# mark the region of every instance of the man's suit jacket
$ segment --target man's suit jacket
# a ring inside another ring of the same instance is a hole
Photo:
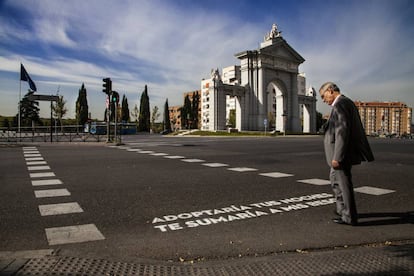
[[[363,127],[360,118],[359,113],[353,101],[343,95],[339,95],[337,100],[332,109],[330,117],[325,128],[325,132],[324,143],[326,158],[329,166],[331,166],[331,160],[337,160],[341,165],[352,165],[359,164],[364,161],[373,161],[374,157],[369,144]]]

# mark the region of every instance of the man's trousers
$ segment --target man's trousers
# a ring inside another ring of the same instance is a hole
[[[330,175],[330,180],[336,201],[336,211],[341,217],[343,221],[349,224],[357,224],[357,212],[354,195],[352,179],[351,170],[352,166],[347,167],[339,169],[333,169],[331,166]]]

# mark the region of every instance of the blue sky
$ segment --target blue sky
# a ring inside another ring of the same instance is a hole
[[[84,83],[87,90],[89,108],[93,118],[103,119],[105,104],[105,95],[102,91],[102,78],[109,77],[113,80],[113,89],[127,96],[130,108],[137,104],[145,85],[148,85],[151,107],[156,105],[162,110],[167,97],[170,106],[183,104],[183,93],[200,89],[200,79],[209,77],[211,68],[220,68],[240,64],[233,54],[246,50],[256,50],[273,23],[277,24],[287,42],[307,60],[299,68],[307,77],[307,86],[311,85],[318,89],[324,81],[336,81],[343,93],[355,100],[370,101],[402,101],[414,108],[414,0],[362,0],[352,1],[330,0],[321,1],[311,0],[298,1],[260,0],[251,1],[235,0],[117,0],[0,0],[0,115],[16,115],[19,96],[20,62],[24,65],[36,85],[39,94],[54,94],[58,91],[66,100],[69,111],[66,117],[75,118],[75,104],[80,86]],[[48,117],[50,106],[46,103],[41,103],[41,115]],[[317,110],[323,113],[327,113],[329,109],[318,99]],[[21,82],[23,96],[29,87],[27,82]]]

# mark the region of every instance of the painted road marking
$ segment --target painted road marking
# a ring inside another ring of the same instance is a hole
[[[29,158],[25,158],[26,161],[37,161],[44,160],[43,157],[33,157]]]
[[[395,192],[395,190],[391,190],[387,189],[373,187],[367,186],[363,186],[354,189],[355,192],[363,193],[371,195],[382,195],[391,193]]]
[[[202,165],[214,168],[220,167],[224,167],[229,166],[228,164],[218,163],[204,163],[206,164],[202,164]]]
[[[66,189],[50,189],[46,190],[38,190],[34,191],[35,195],[36,198],[55,197],[65,196],[69,196],[72,194]]]
[[[132,152],[137,152],[141,151],[141,149],[137,149],[131,148],[126,150]]]
[[[55,174],[52,172],[47,172],[43,173],[30,173],[30,177],[33,178],[49,177],[55,177]]]
[[[166,153],[153,153],[149,155],[156,156],[165,156],[169,154]]]
[[[64,227],[46,228],[45,230],[47,238],[49,245],[55,245],[73,243],[78,243],[92,241],[100,240],[104,240],[106,238],[102,234],[97,228],[94,224],[84,224],[86,225],[68,226]]]
[[[50,228],[46,228],[45,231],[49,245],[54,245],[70,243],[76,243],[106,239],[104,237],[94,224],[87,224],[85,225],[71,226]],[[43,205],[39,205],[38,208],[41,216],[48,216],[79,213],[84,212],[77,202],[71,202],[67,203],[60,203]],[[29,171],[51,170],[49,166],[36,166],[47,164],[38,152],[35,153],[36,147],[30,147],[31,153],[28,146],[27,148],[26,146],[24,154],[27,166]],[[35,198],[60,197],[65,196],[69,196],[72,194],[66,189],[49,189],[45,190],[34,190]],[[32,186],[57,185],[63,184],[61,180],[57,179],[40,179],[38,180],[32,180]],[[36,173],[30,173],[30,178],[38,178],[53,177],[56,175],[52,172],[38,172]]]
[[[287,177],[294,176],[291,174],[289,174],[277,172],[272,172],[268,173],[260,173],[259,175],[268,177],[277,178]]]
[[[139,153],[146,154],[150,154],[154,153],[154,151],[142,150],[144,151],[140,151]]]
[[[308,184],[317,185],[330,185],[330,181],[328,180],[314,178],[312,179],[307,179],[301,180],[297,180],[297,182]]]
[[[23,147],[23,150],[35,150],[38,148],[34,146],[26,146],[28,147]]]
[[[61,180],[57,179],[47,179],[45,180],[32,180],[32,186],[38,186],[55,185],[59,185],[63,184]]]
[[[258,170],[254,168],[244,167],[236,167],[234,168],[228,168],[228,170],[238,172],[245,172],[256,171]]]
[[[48,170],[52,169],[48,166],[28,166],[28,170],[31,171],[47,170]]]
[[[58,215],[76,213],[80,213],[84,212],[83,210],[77,202],[71,202],[67,203],[52,204],[42,205],[38,205],[41,216],[45,216]]]
[[[157,153],[153,151],[134,149],[126,147],[118,147],[119,148],[126,149],[129,151],[134,151],[140,153],[146,153],[155,156],[162,156],[169,159],[181,159],[181,161],[191,163],[198,163],[205,162],[205,160],[197,159],[184,159],[184,156],[170,155],[166,153]],[[374,187],[365,186],[354,189],[354,191],[367,194],[374,195],[381,195],[395,192],[395,190],[391,190],[378,188]],[[313,179],[307,179],[297,180],[297,182],[302,183],[320,186],[330,185],[330,181],[325,179],[311,178]],[[268,173],[261,173],[258,175],[275,178],[289,177],[293,176],[295,175],[291,174],[276,172],[270,172]],[[244,172],[257,171],[258,169],[246,167],[237,167],[233,168],[228,168],[228,170],[238,172]],[[201,165],[214,168],[230,166],[228,164],[218,163],[206,163]],[[115,147],[117,146],[109,146],[111,147]]]
[[[40,152],[36,150],[37,151],[33,150],[31,151],[24,151],[24,154],[40,154]]]
[[[45,161],[30,161],[25,163],[27,164],[25,165],[44,165],[48,163]]]
[[[197,159],[183,159],[180,161],[191,163],[205,162],[205,160]]]
[[[164,156],[165,158],[172,159],[182,159],[186,157],[182,156],[173,155],[171,156]]]
[[[41,157],[41,154],[24,154],[24,157]]]

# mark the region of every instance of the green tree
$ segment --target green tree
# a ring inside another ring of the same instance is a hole
[[[275,119],[276,121],[275,114],[272,112],[268,112],[267,120],[268,122],[267,128],[270,130],[270,129],[274,128],[275,124]]]
[[[68,110],[65,105],[66,105],[66,101],[63,98],[63,96],[59,96],[58,100],[53,104],[52,105],[53,116],[58,119],[59,125],[62,126],[62,119],[66,114]]]
[[[151,127],[154,133],[155,131],[156,133],[156,128],[155,124],[158,119],[160,115],[158,106],[154,106],[151,114]]]
[[[24,126],[28,127],[32,125],[32,123],[36,123],[41,124],[41,121],[39,115],[39,102],[30,100],[28,97],[34,93],[33,91],[29,90],[27,94],[23,97],[20,103],[21,126]],[[16,117],[17,119],[19,115],[17,113]]]
[[[231,109],[229,112],[229,114],[228,125],[233,128],[236,126],[236,111],[235,109]]]
[[[125,95],[124,94],[122,99],[121,114],[121,121],[127,123],[130,121],[130,113],[128,103],[128,101]]]
[[[171,132],[171,124],[170,120],[169,111],[168,99],[167,98],[164,107],[164,114],[163,127],[164,131]]]
[[[150,130],[150,106],[148,92],[147,85],[145,85],[145,89],[142,93],[140,103],[140,111],[138,127],[138,131],[149,132]]]
[[[78,97],[76,103],[76,115],[77,123],[80,125],[84,125],[88,120],[88,112],[87,93],[86,89],[83,82],[82,85],[79,91]]]
[[[198,92],[195,92],[193,95],[192,99],[191,108],[191,113],[190,117],[191,121],[191,128],[196,129],[198,128],[199,124],[199,115],[198,117],[199,111],[199,99],[200,97]]]
[[[191,111],[192,105],[190,99],[188,95],[186,95],[186,96],[184,99],[184,104],[182,108],[181,106],[181,124],[182,128],[188,128],[190,127],[189,120],[191,120]]]
[[[139,114],[139,110],[137,105],[136,103],[132,112],[131,111],[131,115],[133,118],[135,123],[138,124]]]
[[[322,113],[318,112],[316,112],[316,130],[319,131],[320,131],[321,127],[328,121],[325,119],[324,120]]]
[[[4,117],[0,116],[0,127],[3,128],[7,128],[7,129],[11,127],[10,124],[9,119],[6,117]]]

